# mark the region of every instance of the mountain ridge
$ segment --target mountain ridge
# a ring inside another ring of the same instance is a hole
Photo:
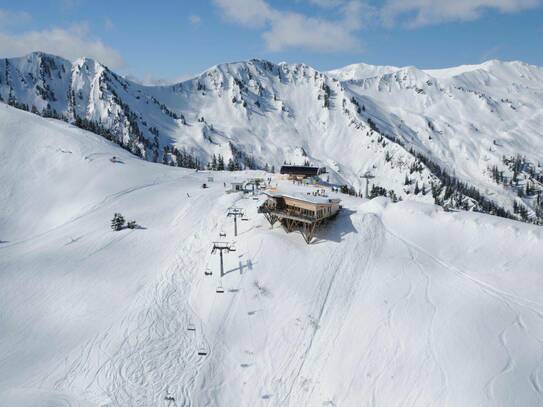
[[[365,186],[360,176],[369,171],[375,174],[373,195],[385,194],[396,199],[414,199],[454,208],[478,210],[535,222],[541,222],[543,213],[540,193],[543,177],[540,169],[543,115],[538,107],[543,103],[543,69],[520,62],[488,61],[466,72],[465,66],[443,70],[422,70],[415,67],[379,67],[357,64],[329,72],[321,72],[305,64],[274,63],[261,59],[218,64],[195,77],[172,85],[146,86],[128,80],[88,57],[72,62],[50,54],[36,52],[24,57],[0,60],[0,98],[9,104],[44,116],[62,119],[106,137],[146,160],[187,167],[204,167],[220,155],[230,169],[275,167],[284,162],[302,163],[307,161],[329,167],[329,181],[349,186],[352,192],[362,191]],[[357,69],[380,71],[360,79],[338,80],[340,71]],[[466,192],[473,187],[483,199]]]

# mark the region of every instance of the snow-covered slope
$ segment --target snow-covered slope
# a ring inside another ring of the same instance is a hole
[[[343,81],[348,80],[356,80],[365,79],[391,73],[396,71],[400,69],[400,68],[392,66],[383,66],[373,65],[362,63],[358,63],[356,64],[352,64],[339,69],[332,70],[325,72],[329,76]]]
[[[445,212],[435,205],[378,198],[370,201],[340,194],[344,210],[309,247],[297,233],[287,234],[278,226],[272,230],[256,209],[259,202],[238,194],[226,194],[223,183],[264,173],[256,172],[200,172],[145,162],[100,137],[55,120],[43,118],[0,105],[0,321],[0,405],[13,406],[261,406],[369,405],[380,406],[536,406],[543,402],[543,279],[540,269],[543,258],[543,233],[539,227],[486,215],[466,212]],[[225,277],[219,278],[218,257],[210,254],[211,244],[223,231],[238,251],[225,255]],[[113,232],[108,225],[114,211],[136,220],[143,228]],[[232,204],[244,208],[248,221],[240,223],[239,237],[234,238],[232,220],[225,215]],[[273,177],[272,184],[284,190],[312,190]],[[220,283],[226,290],[222,295],[214,292]]]
[[[543,173],[540,164],[543,159],[543,69],[520,62],[489,61],[480,65],[465,66],[443,70],[420,70],[414,67],[395,68],[357,64],[323,74],[304,64],[275,64],[262,60],[223,64],[211,68],[193,79],[170,86],[147,87],[128,81],[93,60],[81,59],[72,63],[52,55],[34,53],[25,57],[0,60],[0,97],[10,104],[47,116],[60,118],[104,136],[147,160],[188,167],[205,167],[215,155],[220,155],[234,167],[251,168],[277,167],[284,162],[302,163],[307,161],[329,167],[330,181],[351,186],[357,191],[364,191],[365,182],[359,177],[369,171],[374,175],[375,193],[403,199],[437,203],[446,207],[467,208],[537,222],[543,221]]]

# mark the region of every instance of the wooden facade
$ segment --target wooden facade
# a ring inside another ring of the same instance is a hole
[[[305,196],[300,194],[296,195],[286,195],[278,193],[270,193],[267,200],[259,207],[259,213],[262,213],[273,227],[278,220],[288,233],[299,229],[307,244],[311,243],[316,229],[338,214],[341,208],[339,199],[332,199],[324,197],[317,197],[310,195]]]
[[[319,176],[320,175],[326,173],[326,168],[324,167],[303,166],[283,165],[280,169],[280,174],[287,175],[289,179],[301,179]]]

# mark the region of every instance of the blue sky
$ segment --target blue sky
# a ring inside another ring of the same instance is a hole
[[[543,67],[543,0],[384,0],[380,1],[348,0],[246,0],[110,1],[90,0],[12,1],[0,0],[0,56],[17,56],[39,49],[73,59],[83,55],[99,59],[114,70],[150,83],[160,80],[172,81],[189,77],[218,63],[264,57],[272,61],[304,62],[322,71],[358,62],[383,65],[413,65],[423,68],[434,68],[481,62],[488,59],[521,60]]]

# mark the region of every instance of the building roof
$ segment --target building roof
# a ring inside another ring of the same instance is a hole
[[[307,202],[315,204],[326,204],[339,203],[341,200],[337,198],[332,198],[320,196],[315,196],[311,194],[306,194],[298,192],[285,193],[279,192],[265,192],[265,194],[272,198],[290,198],[296,200]]]
[[[326,172],[326,169],[324,167],[304,166],[283,165],[280,169],[280,174],[302,175],[309,176],[315,176]]]

